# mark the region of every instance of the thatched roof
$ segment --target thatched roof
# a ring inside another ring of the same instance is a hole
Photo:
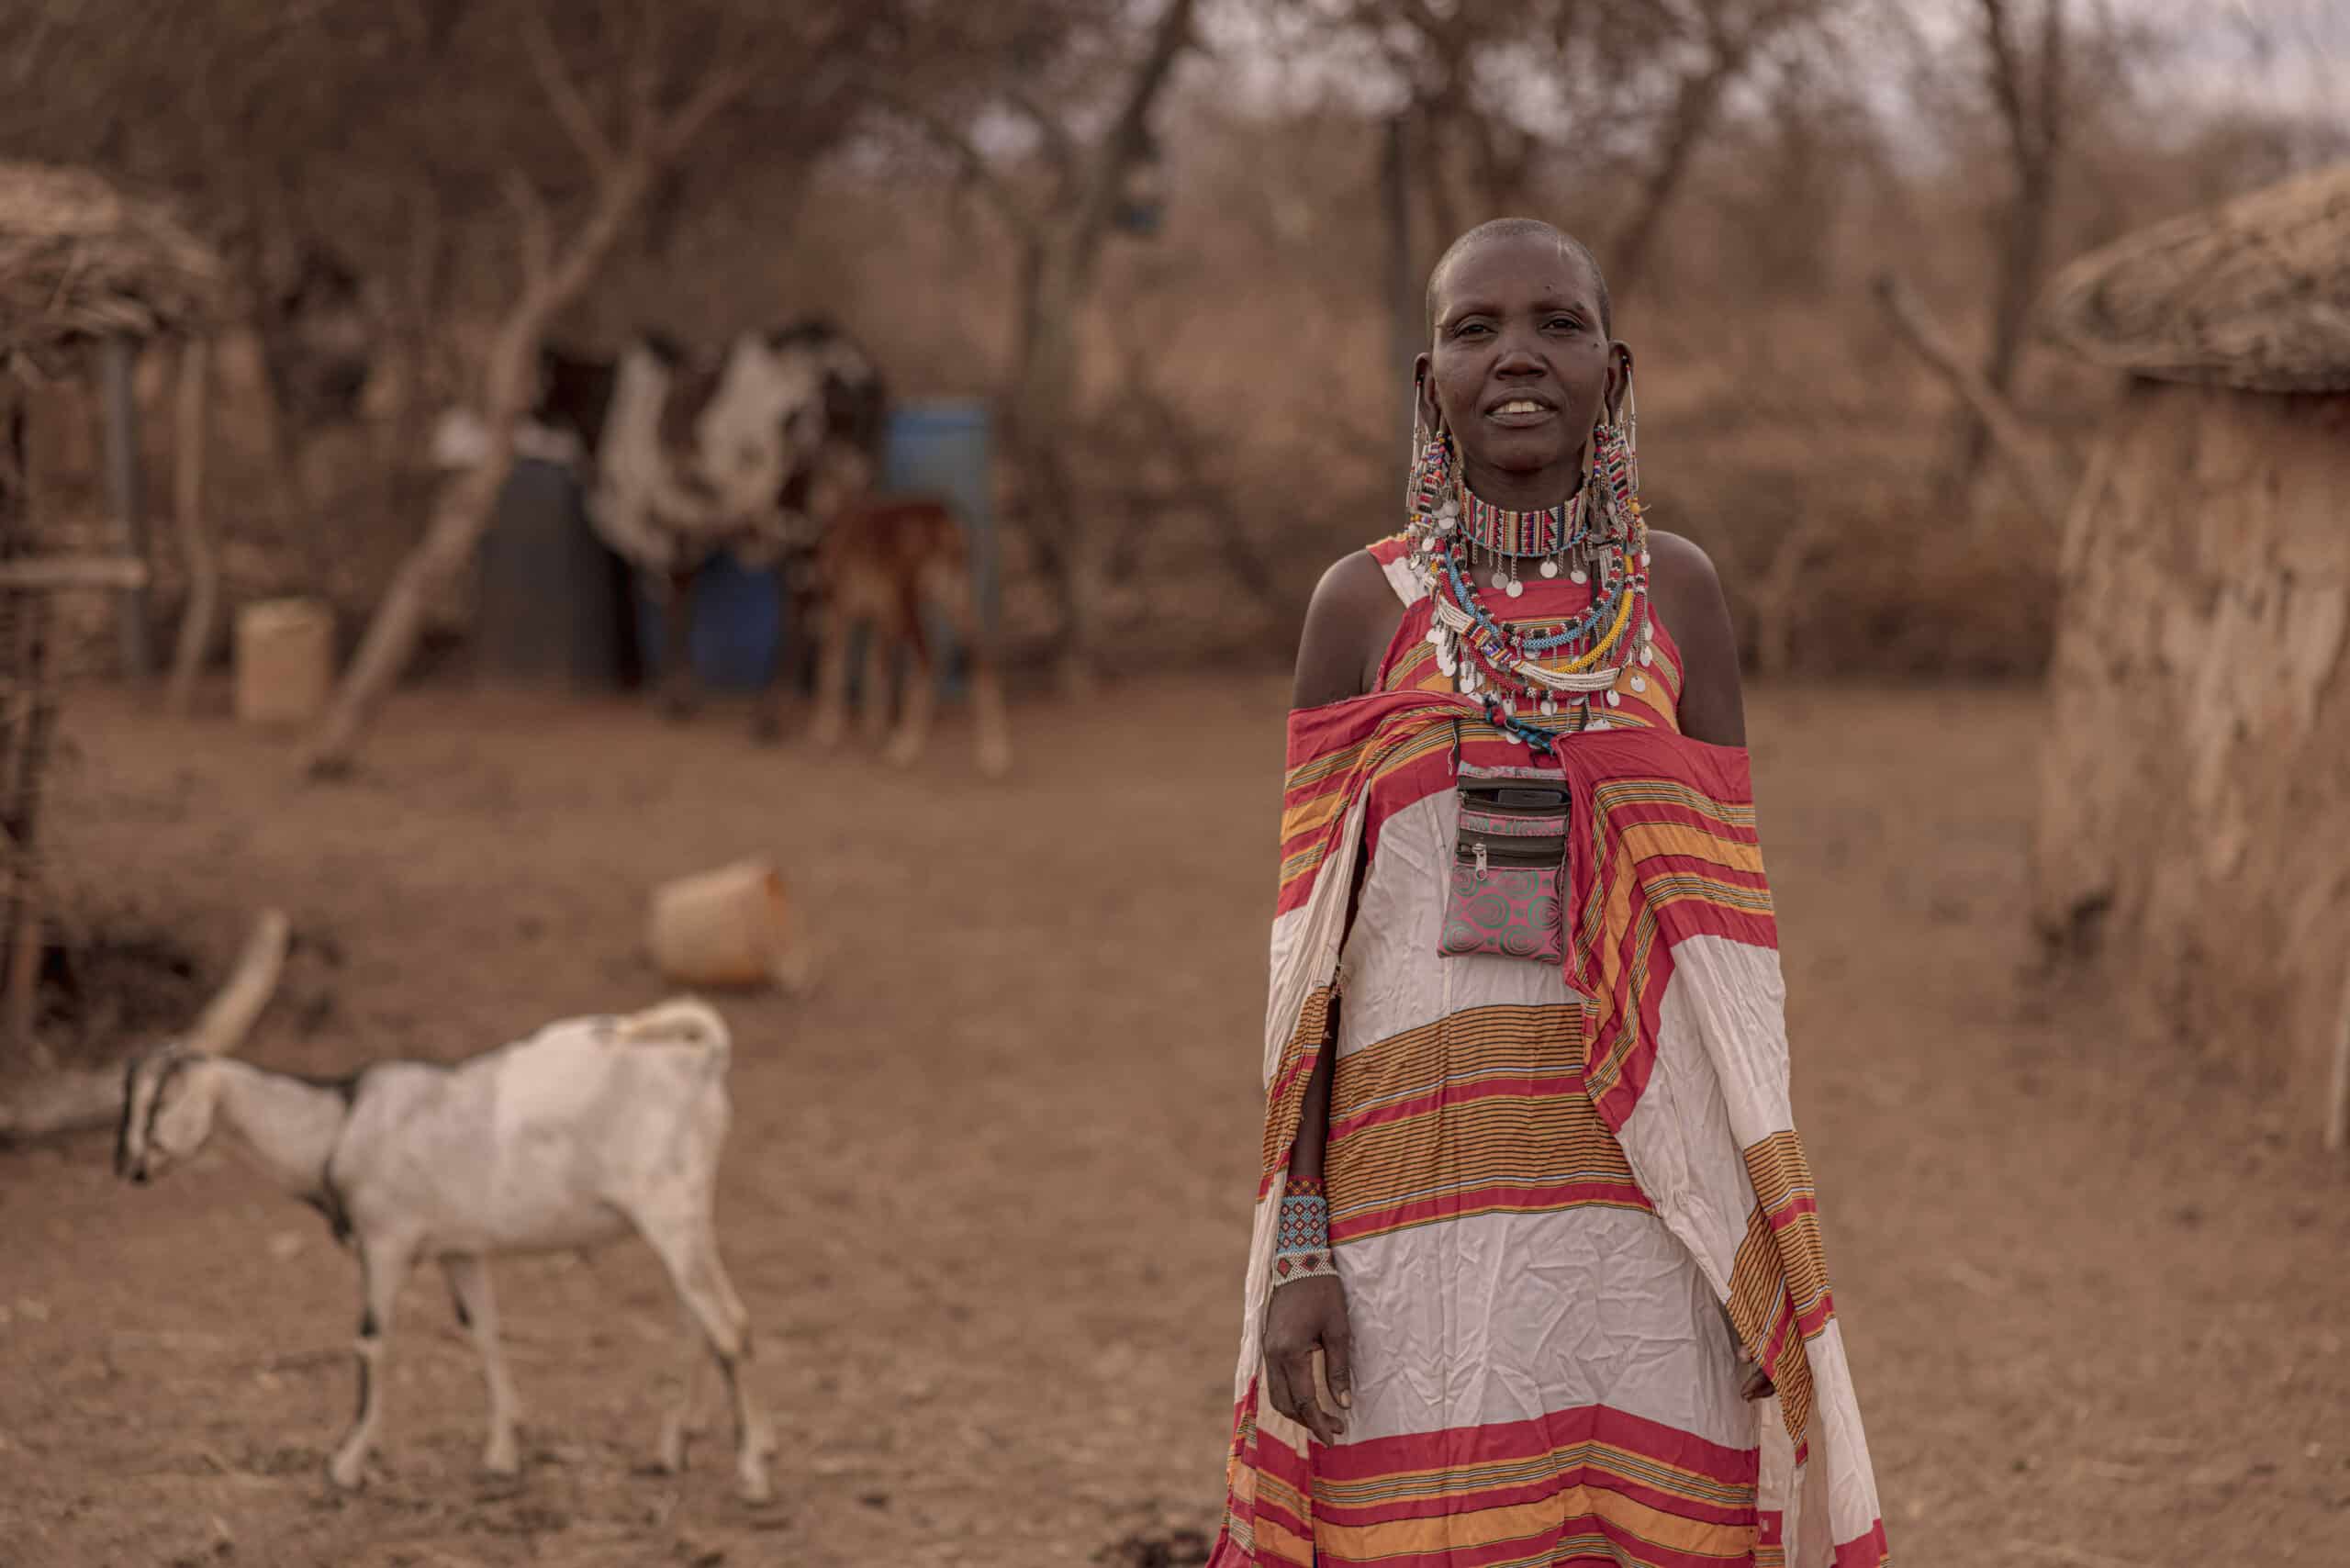
[[[53,368],[59,352],[80,341],[118,334],[141,337],[205,328],[219,307],[223,272],[218,255],[158,207],[125,196],[98,174],[83,170],[0,161],[0,370],[21,359],[37,368]]]
[[[2232,202],[2142,230],[2069,264],[2053,282],[2042,306],[2043,322],[2056,338],[2095,362],[2149,377],[2273,392],[2350,390],[2350,162],[2283,182]]]

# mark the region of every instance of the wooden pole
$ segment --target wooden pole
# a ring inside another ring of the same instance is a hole
[[[28,546],[30,510],[23,386],[13,377],[0,371],[0,565]],[[20,677],[18,623],[35,596],[0,584],[0,687],[14,687]],[[4,815],[18,760],[24,749],[30,712],[17,704],[0,702],[0,815]],[[0,898],[0,923],[12,913],[25,867],[13,844],[0,844],[0,873],[8,884],[6,896]],[[8,988],[12,992],[25,988],[25,977],[17,960],[17,929],[12,924],[0,924],[0,962],[9,965]],[[25,1043],[9,1018],[0,1017],[0,1029],[6,1029],[8,1044],[21,1051]]]
[[[20,1054],[30,1052],[33,997],[39,953],[38,894],[40,874],[38,843],[46,766],[56,717],[56,694],[50,676],[47,644],[52,602],[45,593],[25,592],[15,595],[16,623],[4,628],[14,644],[15,707],[18,715],[0,807],[0,827],[5,827],[10,858],[10,890],[6,902],[6,951],[11,964],[7,1005],[11,1041]]]
[[[2323,1145],[2330,1152],[2341,1149],[2350,1130],[2350,974],[2345,974],[2342,1008],[2333,1043]]]
[[[146,560],[145,525],[140,479],[138,420],[133,375],[138,351],[132,339],[119,335],[107,339],[103,349],[108,484],[119,542],[125,553],[140,563]],[[147,596],[143,587],[126,589],[118,602],[118,627],[123,667],[127,678],[142,682],[151,674],[152,663],[147,627]]]
[[[20,1059],[27,1059],[39,1071],[55,1065],[47,1058],[35,1034],[39,974],[46,946],[37,872],[29,856],[24,856],[15,868],[13,897],[15,923],[11,937],[5,1005],[8,1036]]]
[[[168,705],[173,712],[185,715],[191,709],[195,682],[212,638],[218,600],[218,565],[202,515],[203,471],[207,442],[207,423],[208,343],[195,338],[183,348],[175,411],[174,516],[188,583],[188,596],[182,616],[168,690]]]
[[[105,588],[129,590],[143,588],[151,577],[144,564],[132,558],[118,556],[18,556],[0,560],[0,588],[35,591],[74,588]]]

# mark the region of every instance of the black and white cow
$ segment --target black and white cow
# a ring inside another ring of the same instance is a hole
[[[780,733],[780,694],[798,664],[816,592],[811,559],[829,521],[868,493],[878,478],[888,409],[887,391],[872,359],[837,323],[812,316],[771,332],[741,334],[713,361],[698,361],[665,339],[641,335],[612,362],[548,351],[543,357],[541,391],[523,445],[538,454],[575,451],[592,523],[609,544],[650,578],[666,596],[663,701],[677,715],[691,711],[694,694],[689,640],[693,578],[703,564],[722,550],[750,568],[773,567],[790,635],[757,708],[756,727],[764,736]]]

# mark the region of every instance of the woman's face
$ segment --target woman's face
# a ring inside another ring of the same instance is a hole
[[[1629,352],[1606,336],[1599,317],[1596,279],[1582,257],[1543,236],[1491,239],[1459,255],[1438,280],[1433,346],[1420,361],[1422,419],[1452,431],[1471,489],[1491,503],[1520,509],[1558,504],[1574,487],[1587,440],[1604,408],[1614,401],[1629,364]]]

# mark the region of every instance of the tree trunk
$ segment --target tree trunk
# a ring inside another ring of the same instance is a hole
[[[1644,179],[1631,216],[1611,239],[1606,260],[1613,293],[1619,301],[1639,285],[1664,214],[1684,178],[1696,151],[1711,129],[1726,89],[1743,67],[1746,48],[1740,43],[1718,42],[1707,64],[1683,80],[1675,96],[1671,119],[1656,160]]]
[[[1076,312],[1081,301],[1084,272],[1077,265],[1069,233],[1050,228],[1025,247],[1022,263],[1021,296],[1022,334],[1011,409],[1012,442],[1028,499],[1029,525],[1055,605],[1060,631],[1057,674],[1065,690],[1075,696],[1089,689],[1092,644],[1086,543],[1064,454],[1079,366]]]
[[[485,410],[490,442],[480,463],[448,484],[424,540],[403,560],[303,761],[312,778],[334,778],[348,773],[360,734],[405,667],[415,648],[429,600],[465,566],[488,524],[512,461],[516,423],[532,403],[543,335],[555,316],[582,293],[637,209],[655,169],[651,154],[641,150],[610,167],[602,180],[595,208],[579,237],[559,263],[526,285],[521,299],[493,342],[486,371]]]
[[[412,655],[431,598],[461,571],[486,530],[512,462],[515,423],[526,409],[543,333],[554,312],[550,300],[526,297],[494,342],[489,358],[487,406],[488,447],[479,463],[450,481],[423,541],[401,562],[303,763],[314,778],[347,774],[360,734]]]
[[[2042,0],[2037,53],[2029,70],[2011,32],[2005,0],[1982,0],[1986,45],[1990,60],[1989,89],[2007,133],[2016,192],[2002,242],[1994,307],[1992,343],[1982,372],[1986,384],[2002,398],[2010,394],[2040,275],[2065,125],[2066,89],[2063,0]],[[1995,435],[1978,413],[1970,410],[1962,428],[1956,478],[1971,486]]]
[[[2020,172],[2019,192],[2001,256],[1990,350],[1983,369],[1983,382],[2003,399],[2011,393],[2041,272],[2053,185],[2053,164],[2045,159],[2033,161]],[[1978,470],[1996,435],[1980,411],[1972,409],[1960,454],[1961,475],[1970,476]]]

